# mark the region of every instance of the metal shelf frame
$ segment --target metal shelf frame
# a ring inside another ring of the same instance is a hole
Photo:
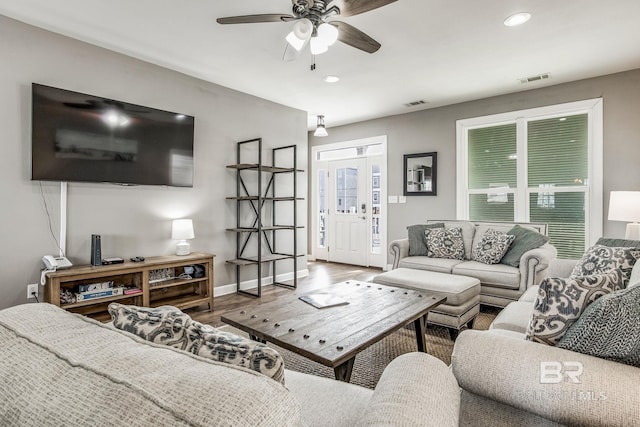
[[[298,254],[297,230],[305,227],[298,225],[298,212],[297,201],[305,199],[297,197],[297,173],[303,171],[297,168],[297,145],[291,145],[272,148],[272,165],[263,164],[262,138],[237,142],[236,164],[226,166],[236,171],[236,195],[225,199],[236,201],[236,226],[226,230],[236,233],[236,258],[226,262],[235,266],[237,293],[260,298],[262,294],[262,276],[263,264],[271,262],[272,279],[270,284],[296,290],[298,279],[298,258],[304,255]],[[257,268],[257,287],[256,292],[241,289],[241,267],[255,264]],[[281,174],[293,174],[293,187],[291,196],[276,197],[276,177]],[[276,263],[283,260],[293,260],[293,284],[277,281],[277,272]],[[277,219],[276,206],[278,202],[292,203],[293,224],[278,224]],[[293,235],[293,253],[283,253],[277,251],[278,231],[287,230]],[[257,163],[247,163],[242,161],[242,150],[246,144],[257,144]],[[257,172],[257,191],[250,191],[241,172],[252,171]],[[253,223],[249,227],[241,225],[241,213],[247,202],[253,212]],[[272,204],[272,212],[270,224],[264,226],[263,208],[267,202]],[[293,167],[284,167],[276,166],[278,158],[287,154],[291,155]],[[247,254],[247,246],[255,235],[257,240],[257,254]],[[265,189],[263,190],[264,179],[267,179]]]

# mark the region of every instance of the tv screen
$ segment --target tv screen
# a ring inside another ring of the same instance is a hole
[[[193,160],[194,118],[189,116],[33,83],[32,88],[32,180],[84,182],[103,182],[142,185],[161,185],[183,187],[193,187]]]

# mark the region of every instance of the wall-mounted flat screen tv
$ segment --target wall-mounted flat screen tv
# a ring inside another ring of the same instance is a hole
[[[139,185],[160,185],[182,187],[193,187],[193,175],[194,117],[33,83],[32,88],[32,180],[82,182],[103,182]]]

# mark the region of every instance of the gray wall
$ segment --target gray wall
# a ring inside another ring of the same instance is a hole
[[[307,116],[305,112],[282,106],[97,47],[52,33],[0,16],[0,141],[2,152],[0,159],[0,190],[3,203],[0,212],[0,263],[2,274],[0,281],[0,308],[26,302],[26,284],[39,282],[42,255],[59,253],[51,235],[44,200],[49,209],[54,235],[59,235],[60,184],[50,182],[34,182],[30,180],[30,149],[31,83],[35,82],[195,116],[195,164],[194,187],[189,189],[145,186],[125,187],[106,184],[68,183],[68,236],[67,255],[74,264],[89,264],[90,234],[102,234],[103,257],[119,257],[167,255],[175,252],[175,242],[170,240],[171,218],[182,217],[193,218],[196,238],[190,242],[193,250],[215,253],[215,285],[234,283],[233,269],[224,262],[235,256],[235,237],[223,230],[235,223],[235,204],[224,200],[235,188],[235,174],[223,166],[235,162],[235,141],[262,136],[266,148],[297,143],[299,167],[307,170]],[[300,176],[299,196],[306,197],[306,174]],[[306,225],[306,205],[300,204],[299,221]],[[301,233],[300,248],[306,248],[306,233]],[[304,258],[298,268],[305,269]]]
[[[332,128],[328,128],[329,137],[317,138],[309,133],[309,145],[313,146],[381,135],[388,135],[388,195],[402,195],[403,175],[403,154],[437,151],[438,155],[438,195],[434,197],[407,197],[407,204],[389,204],[388,241],[406,236],[405,226],[429,219],[456,218],[456,120],[530,108],[601,97],[604,105],[604,236],[623,237],[625,232],[625,223],[607,221],[609,192],[613,190],[640,190],[640,69],[626,72],[554,86],[400,115]]]

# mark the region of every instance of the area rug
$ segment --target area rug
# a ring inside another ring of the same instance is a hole
[[[418,351],[413,323],[391,334],[358,354],[355,361],[350,382],[367,388],[374,389],[385,367],[394,359],[403,354]],[[286,369],[329,378],[335,378],[333,369],[317,363],[290,351],[269,343],[269,346],[277,350],[283,357]],[[428,353],[438,358],[449,366],[454,343],[450,338],[447,328],[427,324],[426,347]],[[483,307],[473,328],[486,331],[498,312],[498,309]],[[246,333],[225,324],[221,329],[247,337]]]

